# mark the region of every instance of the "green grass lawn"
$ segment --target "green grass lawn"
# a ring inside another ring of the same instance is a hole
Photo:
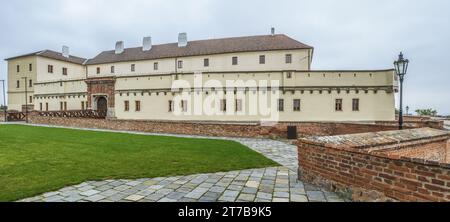
[[[148,178],[164,176],[184,175],[266,167],[279,165],[273,161],[237,142],[223,140],[182,138],[162,136],[152,136],[78,130],[17,125],[0,125],[0,201],[10,201],[33,196],[90,180]]]

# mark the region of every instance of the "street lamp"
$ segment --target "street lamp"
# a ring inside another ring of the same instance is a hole
[[[27,100],[28,102],[27,89],[27,77],[23,77],[21,78],[25,79],[25,111],[26,123],[28,123],[28,104]]]
[[[399,129],[402,130],[403,128],[403,107],[402,109],[403,104],[401,103],[403,103],[402,98],[403,100],[403,83],[404,77],[406,73],[408,68],[409,61],[408,59],[404,59],[403,54],[404,53],[400,52],[398,60],[394,62],[395,70],[397,75],[398,75],[400,82],[400,99],[399,118]]]

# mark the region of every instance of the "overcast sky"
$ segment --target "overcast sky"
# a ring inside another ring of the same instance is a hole
[[[126,48],[140,46],[143,36],[151,35],[153,44],[176,42],[178,32],[188,32],[188,40],[267,34],[270,34],[270,27],[275,27],[277,33],[284,33],[300,41],[315,47],[313,69],[380,69],[393,68],[392,64],[401,50],[410,61],[410,68],[405,81],[405,105],[409,106],[411,112],[417,108],[436,108],[440,114],[450,114],[450,0],[291,0],[287,1],[279,0],[268,1],[256,0],[245,1],[223,0],[219,1],[209,0],[183,1],[155,0],[41,0],[37,1],[14,0],[0,1],[0,79],[6,79],[7,64],[3,59],[12,56],[44,49],[61,50],[62,45],[69,45],[71,54],[83,57],[90,58],[104,50],[112,50],[117,40],[124,40]]]

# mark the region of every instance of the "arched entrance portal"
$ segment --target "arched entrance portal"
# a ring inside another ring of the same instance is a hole
[[[94,110],[98,112],[103,111],[102,114],[109,118],[115,118],[115,113],[114,109],[115,103],[115,81],[116,83],[115,77],[102,77],[98,78],[87,78],[85,81],[87,85],[87,89],[88,109]]]
[[[107,110],[107,100],[106,98],[102,96],[97,99],[97,111],[102,114],[106,116]]]

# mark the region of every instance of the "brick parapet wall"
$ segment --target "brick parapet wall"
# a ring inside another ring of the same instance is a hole
[[[381,131],[394,130],[398,129],[398,126],[393,124],[390,125],[386,124],[381,125],[374,123],[366,123],[344,122],[281,122],[276,125],[280,130],[292,125],[297,126],[297,130],[300,136],[322,136],[335,135],[352,134],[368,132],[376,132]]]
[[[276,132],[276,128],[257,125],[249,123],[244,123],[240,124],[236,123],[231,124],[227,123],[190,122],[180,121],[153,121],[131,120],[103,119],[70,118],[54,117],[47,117],[32,115],[30,119],[30,123],[64,126],[87,128],[92,128],[118,130],[135,131],[158,133],[186,134],[193,135],[216,136],[241,137],[276,137],[283,134],[282,132]]]
[[[410,119],[404,120],[404,127],[407,128],[419,128],[428,127],[438,129],[444,129],[444,122],[439,120],[434,120],[422,118],[414,118]],[[397,122],[393,121],[376,121],[375,124],[380,125],[389,126],[393,126],[397,125]]]
[[[416,116],[408,115],[404,115],[403,118],[404,121],[411,121],[409,120],[418,121],[416,120],[424,121],[431,120],[431,117],[429,116]],[[397,121],[399,117],[398,115],[397,115],[396,116]]]
[[[30,114],[30,123],[68,126],[86,128],[95,128],[119,130],[126,130],[161,133],[188,134],[215,136],[252,137],[270,137],[287,138],[287,126],[292,125],[297,126],[299,137],[314,135],[331,135],[352,134],[366,132],[374,132],[398,129],[396,125],[383,125],[364,123],[326,122],[281,122],[268,126],[255,122],[221,122],[199,121],[174,121],[152,120],[129,120],[107,119],[95,119],[39,116],[36,111]]]
[[[441,150],[445,149],[449,137],[447,132],[428,129],[416,129],[409,133],[414,135],[415,139],[408,138],[398,141],[396,149],[390,141],[384,141],[375,133],[371,133],[358,137],[354,143],[348,141],[352,138],[348,134],[343,140],[336,137],[323,139],[311,138],[306,138],[298,140],[299,170],[299,177],[303,180],[322,186],[333,191],[339,192],[356,201],[450,201],[450,163],[426,159],[416,153],[409,155],[402,153],[391,153],[392,150],[412,149],[421,150]],[[361,138],[367,138],[369,142],[361,142]],[[394,132],[387,132],[387,137],[391,137]],[[408,134],[408,130],[404,130],[401,135]],[[379,145],[372,142],[380,139]],[[420,135],[423,130],[424,134]]]

